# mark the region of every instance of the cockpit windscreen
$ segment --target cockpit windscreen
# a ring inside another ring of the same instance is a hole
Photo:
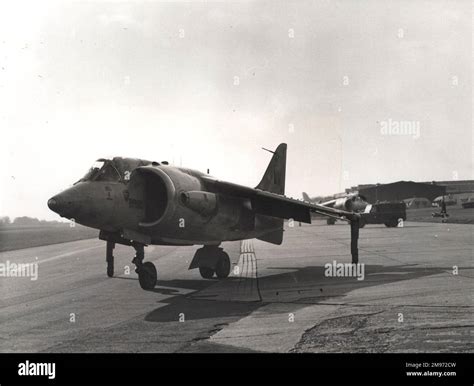
[[[115,182],[120,181],[120,175],[115,167],[112,162],[113,161],[101,159],[95,162],[83,178],[82,178],[77,182],[94,181],[102,181]]]

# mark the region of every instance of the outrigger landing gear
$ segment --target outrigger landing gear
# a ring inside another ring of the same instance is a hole
[[[139,283],[142,289],[147,290],[151,290],[155,287],[157,279],[157,271],[155,266],[152,262],[147,262],[143,263],[144,257],[144,245],[137,242],[133,242],[132,245],[136,251],[136,255],[132,261],[136,266],[136,270],[135,271],[138,275],[139,279]]]
[[[114,275],[114,261],[113,250],[115,247],[115,243],[110,241],[107,241],[106,248],[106,252],[107,272],[107,276],[109,277],[113,277]]]
[[[231,268],[231,264],[230,259],[228,255],[222,248],[215,246],[205,246],[197,250],[195,255],[194,260],[198,261],[199,267],[199,271],[202,277],[206,279],[212,279],[215,273],[218,279],[223,279],[227,278],[230,273]]]
[[[358,241],[359,237],[360,219],[361,221],[360,216],[356,215],[351,219],[350,218],[351,238],[351,247],[352,263],[354,264],[358,264],[359,260],[358,255]]]

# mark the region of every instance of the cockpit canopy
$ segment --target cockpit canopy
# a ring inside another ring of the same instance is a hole
[[[137,167],[147,165],[151,163],[150,161],[131,158],[114,157],[112,160],[103,158],[96,160],[89,170],[78,182],[93,181],[116,182],[122,182],[127,183],[131,172]]]
[[[121,180],[120,174],[116,168],[111,160],[105,159],[97,159],[91,167],[84,177],[79,180],[79,182],[92,181],[98,181],[117,182]]]

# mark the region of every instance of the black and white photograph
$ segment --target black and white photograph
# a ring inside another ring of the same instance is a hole
[[[159,367],[168,362],[199,383],[218,376],[205,355],[224,361],[237,357],[248,362],[261,358],[282,369],[286,363],[316,366],[312,376],[346,376],[352,360],[362,362],[359,377],[369,376],[374,362],[385,361],[387,382],[393,376],[408,383],[433,381],[454,384],[474,380],[462,365],[474,351],[474,274],[473,11],[473,1],[417,0],[232,0],[228,1],[62,0],[4,0],[0,4],[0,348],[5,368],[0,373],[11,375],[11,382],[66,382],[85,375],[61,362],[77,354],[87,363],[126,358],[127,365],[140,366],[140,354]],[[187,361],[207,362],[204,367],[187,371]]]

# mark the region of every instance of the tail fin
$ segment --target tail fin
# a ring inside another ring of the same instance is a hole
[[[302,192],[302,194],[304,201],[311,202],[312,202],[311,198],[309,196],[306,192]]]
[[[256,189],[260,189],[266,191],[278,194],[285,194],[286,163],[287,144],[281,143],[273,153],[274,154],[271,160],[261,181],[257,186]]]
[[[273,156],[260,183],[255,188],[270,192],[283,195],[285,191],[286,163],[287,144],[281,143],[273,153]],[[283,219],[259,215],[257,215],[257,223],[259,223],[261,228],[269,230],[265,233],[256,239],[279,245],[283,240]]]

